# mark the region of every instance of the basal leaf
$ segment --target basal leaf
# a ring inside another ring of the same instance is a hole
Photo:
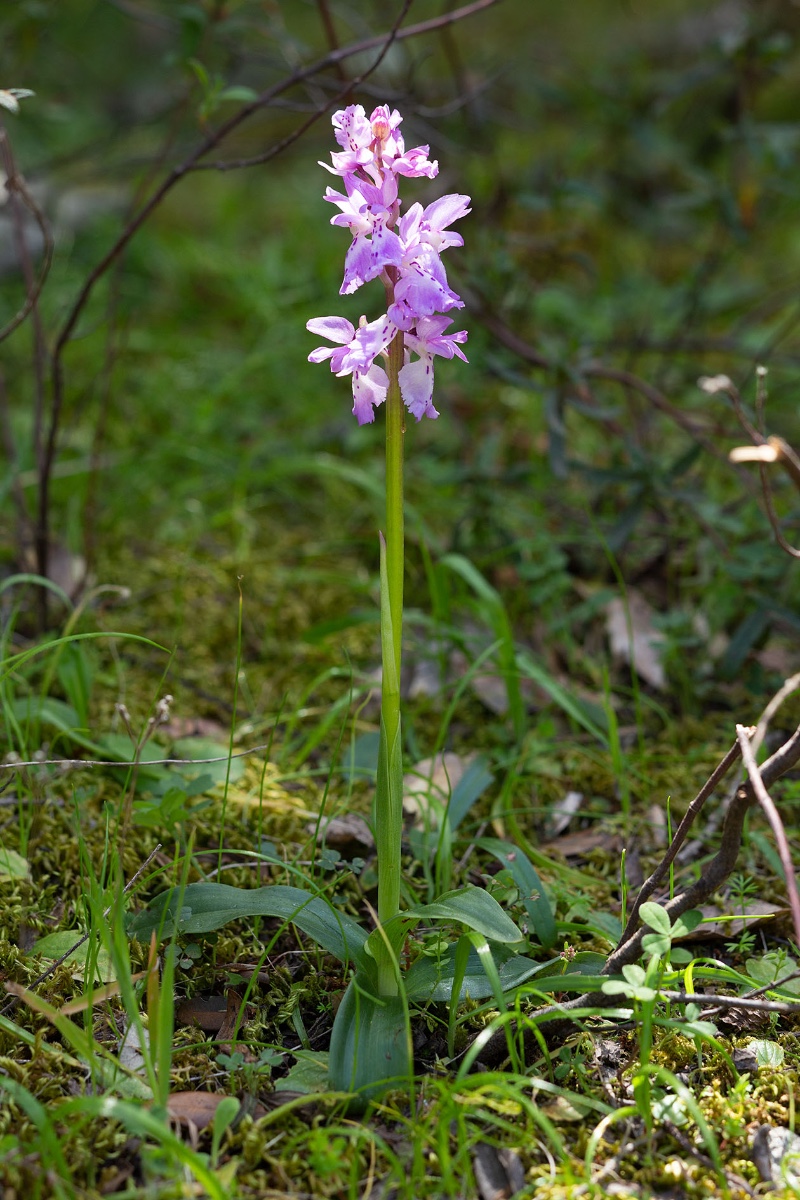
[[[432,903],[409,910],[409,915],[425,920],[455,921],[482,934],[490,940],[503,943],[517,943],[523,939],[519,929],[491,895],[482,888],[469,887],[445,893]]]
[[[495,856],[511,874],[520,891],[520,895],[532,926],[542,946],[548,948],[555,943],[557,932],[554,917],[540,878],[524,852],[515,846],[496,838],[482,838],[476,844]]]
[[[242,889],[219,883],[194,883],[184,888],[180,913],[176,916],[179,889],[172,889],[158,897],[132,921],[129,932],[139,940],[147,940],[153,930],[161,930],[162,937],[169,937],[174,932],[197,934],[215,930],[234,920],[258,916],[275,918],[294,924],[323,949],[344,962],[351,961],[368,972],[372,965],[364,950],[367,934],[352,918],[339,911],[327,900],[304,889],[282,885],[273,885],[255,889]]]
[[[338,1009],[332,1030],[329,1060],[329,1072],[331,1083],[335,1090],[357,1093],[357,1106],[379,1097],[390,1087],[404,1087],[413,1069],[413,1058],[407,1013],[403,997],[375,997],[362,975],[352,979]]]
[[[462,777],[453,789],[447,809],[447,816],[452,832],[456,830],[475,802],[495,779],[492,773],[488,770],[484,759],[478,755],[468,766]]]
[[[420,1003],[450,1001],[455,970],[456,945],[452,944],[439,958],[421,954],[406,973],[404,982],[408,999]],[[503,992],[509,992],[559,960],[551,960],[547,963],[538,963],[521,955],[516,955],[505,945],[494,943],[491,947]],[[483,1000],[492,996],[492,988],[476,951],[473,947],[468,956],[458,1000]]]

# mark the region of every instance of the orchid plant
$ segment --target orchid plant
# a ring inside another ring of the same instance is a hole
[[[333,126],[341,151],[331,155],[333,165],[319,164],[343,179],[344,193],[326,187],[325,199],[340,209],[330,223],[348,228],[352,234],[340,294],[351,294],[370,280],[381,279],[386,293],[386,313],[369,323],[363,315],[357,330],[342,317],[315,318],[306,324],[309,330],[339,344],[336,349],[321,347],[309,354],[310,362],[330,361],[332,371],[339,376],[352,375],[353,413],[360,424],[373,423],[377,406],[386,403],[386,529],[381,541],[381,603],[382,693],[380,745],[374,819],[378,865],[378,922],[386,930],[399,912],[402,817],[402,776],[400,690],[404,568],[403,447],[406,407],[418,420],[439,417],[433,403],[434,355],[466,357],[460,347],[468,333],[445,334],[452,321],[447,312],[465,305],[449,286],[440,253],[448,247],[464,245],[462,236],[448,230],[453,221],[469,212],[469,196],[446,195],[424,208],[417,202],[400,216],[399,177],[436,177],[439,163],[430,160],[428,145],[405,151],[400,112],[379,105],[368,119],[362,105],[354,105],[333,115]],[[378,986],[382,996],[397,995],[398,988],[389,945],[378,947]]]
[[[352,376],[353,413],[360,425],[371,423],[382,405],[386,421],[386,524],[380,539],[382,694],[379,754],[373,812],[378,868],[377,925],[370,933],[318,892],[282,885],[244,891],[224,884],[198,883],[166,894],[133,921],[132,930],[140,939],[159,926],[163,932],[203,933],[237,917],[264,915],[289,920],[326,950],[355,968],[334,1022],[328,1068],[333,1086],[368,1098],[411,1077],[413,1065],[408,1002],[451,1001],[451,1044],[457,1003],[468,992],[475,1000],[494,995],[501,1004],[503,993],[546,967],[517,953],[524,943],[518,928],[487,890],[471,886],[441,894],[434,902],[401,910],[401,859],[403,780],[400,693],[404,568],[403,456],[406,408],[417,420],[439,417],[433,401],[434,357],[464,358],[465,330],[446,333],[463,301],[450,287],[440,255],[464,242],[449,226],[470,211],[468,196],[450,193],[425,206],[415,202],[402,215],[399,188],[402,177],[435,179],[439,169],[425,145],[405,151],[399,112],[381,104],[368,118],[361,104],[336,112],[332,119],[339,149],[325,169],[342,179],[342,191],[327,187],[324,199],[339,209],[330,222],[351,232],[340,293],[347,296],[375,279],[383,282],[387,311],[370,322],[363,315],[357,328],[342,316],[315,317],[306,328],[334,344],[311,351],[311,363],[327,361],[336,376]],[[534,928],[544,945],[552,945],[556,929],[537,876],[523,855],[495,839],[484,839],[485,846],[516,878]],[[410,931],[422,922],[445,922],[466,931],[437,963],[423,956],[402,971],[403,951]],[[445,813],[443,818],[454,830],[457,815]]]

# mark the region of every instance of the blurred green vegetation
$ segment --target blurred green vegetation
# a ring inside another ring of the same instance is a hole
[[[398,102],[406,115],[406,141],[430,140],[443,168],[439,181],[412,181],[408,199],[461,189],[474,197],[463,249],[448,263],[454,283],[469,296],[470,366],[440,364],[437,384],[443,418],[408,432],[409,494],[437,548],[467,552],[483,570],[530,575],[533,561],[558,563],[551,616],[578,598],[569,580],[614,580],[605,557],[612,550],[628,583],[644,582],[671,629],[702,611],[712,633],[735,634],[757,609],[759,639],[771,625],[796,634],[797,574],[775,549],[751,486],[632,390],[581,377],[589,361],[634,371],[692,421],[720,456],[741,437],[725,400],[698,391],[697,375],[726,371],[753,404],[755,362],[770,365],[769,430],[797,438],[797,236],[793,217],[798,165],[796,11],[788,4],[586,3],[558,12],[533,0],[507,1],[446,30],[397,45],[357,98]],[[56,532],[77,553],[88,535],[103,579],[120,579],[120,553],[193,555],[202,543],[245,567],[248,555],[288,537],[291,556],[328,555],[350,573],[353,557],[374,573],[376,506],[361,490],[291,461],[322,452],[380,475],[380,435],[351,421],[347,385],[304,362],[312,343],[304,321],[325,312],[376,315],[380,294],[337,297],[345,238],[327,223],[324,174],[315,164],[331,147],[324,119],[273,163],[240,171],[194,173],[177,186],[133,240],[120,268],[101,279],[65,354],[66,399],[54,496]],[[113,242],[133,197],[144,193],[239,102],[213,99],[226,87],[261,89],[326,48],[316,5],[59,3],[29,0],[3,14],[2,69],[8,86],[32,86],[38,95],[6,122],[18,162],[57,228],[57,254],[41,307],[51,342],[87,272]],[[253,155],[287,134],[333,85],[331,80],[296,91],[249,122],[215,158]],[[32,472],[30,331],[23,326],[3,348],[21,471]],[[383,7],[364,3],[357,12],[331,10],[341,44],[382,28]],[[482,327],[480,313],[492,314],[552,365],[534,370]],[[19,306],[20,282],[9,269],[4,276],[5,315]],[[542,598],[535,585],[509,597],[520,617]],[[412,561],[412,598],[425,604],[422,569]],[[92,445],[106,465],[94,481],[88,468]],[[438,14],[434,4],[414,4],[414,21]],[[5,559],[15,556],[9,511]],[[752,645],[727,664],[736,675]]]

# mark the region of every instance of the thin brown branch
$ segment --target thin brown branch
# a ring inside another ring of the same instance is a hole
[[[697,907],[722,886],[736,866],[747,812],[756,799],[753,781],[749,778],[736,792],[725,818],[719,850],[696,881],[664,904],[671,922],[687,911]],[[613,1006],[619,998],[598,991],[539,1010],[533,1018],[537,1024],[546,1021],[546,1036],[550,1042],[568,1036],[574,1020],[569,1014],[574,1011]],[[800,726],[794,733],[757,771],[764,788],[768,788],[800,761]],[[612,952],[604,965],[602,975],[615,975],[624,966],[637,961],[642,952],[642,942],[647,930],[641,929]],[[507,1052],[506,1030],[502,1029],[490,1037],[481,1049],[476,1061],[495,1068],[503,1061]],[[522,1032],[526,1054],[535,1054],[538,1043],[532,1031],[527,1029]]]
[[[42,264],[38,276],[27,289],[24,303],[13,319],[0,329],[0,341],[5,340],[28,316],[39,298],[51,266],[54,244],[51,230],[44,214],[27,187],[24,178],[17,170],[7,133],[0,125],[0,155],[6,177],[5,186],[13,201],[19,200],[34,218],[42,236],[43,242]]]
[[[784,872],[788,895],[795,931],[795,942],[800,945],[800,900],[794,866],[784,827],[776,806],[769,794],[759,771],[750,741],[751,733],[743,726],[737,725],[736,730],[744,764],[747,770],[750,784],[754,794],[765,814],[770,825]]]
[[[339,49],[339,43],[328,0],[317,0],[317,6],[329,49],[332,52]],[[342,62],[337,62],[336,67],[336,73],[341,83],[346,85],[349,93],[347,97],[349,103],[352,103],[352,85]]]
[[[0,770],[14,771],[45,766],[57,766],[64,769],[86,767],[118,767],[131,768],[139,765],[138,760],[99,760],[62,758],[60,759],[49,759],[5,762],[0,762]],[[271,743],[266,743],[244,750],[211,758],[191,759],[177,758],[147,759],[147,766],[164,765],[203,765],[228,761],[229,757],[233,759],[241,758],[269,749]]]
[[[0,435],[10,471],[10,490],[17,514],[18,526],[19,558],[23,562],[23,553],[29,544],[33,545],[33,522],[27,507],[24,492],[19,475],[19,457],[11,423],[4,375],[0,371]]]
[[[775,511],[767,465],[776,463],[784,468],[796,489],[800,492],[800,457],[784,439],[773,436],[768,437],[752,424],[744,408],[739,391],[726,375],[700,381],[707,392],[724,391],[731,399],[737,418],[752,442],[751,446],[735,447],[729,454],[729,460],[734,463],[757,462],[764,504],[773,533],[780,548],[794,558],[800,558],[800,549],[795,547],[785,538]],[[766,398],[766,367],[757,367],[757,401],[758,421],[763,421]]]
[[[753,1012],[775,1013],[789,1015],[800,1012],[800,1003],[762,1000],[749,997],[739,997],[705,993],[689,993],[679,990],[659,989],[659,996],[669,1001],[683,1004],[692,1003],[709,1008],[719,1009],[723,1008]],[[772,990],[780,985],[772,984],[764,990]]]
[[[666,875],[669,867],[674,861],[695,819],[699,814],[708,798],[712,795],[718,785],[741,755],[741,750],[737,740],[726,754],[689,806],[673,837],[670,847],[654,871],[642,886],[632,908],[619,944],[623,946],[634,933],[638,924],[638,915],[641,907],[653,894]]]
[[[405,0],[398,18],[390,31],[331,51],[307,66],[300,68],[265,90],[254,100],[244,105],[227,120],[208,134],[183,162],[174,167],[128,223],[112,246],[89,274],[65,319],[55,342],[52,357],[52,403],[49,429],[44,451],[40,490],[40,509],[44,514],[42,534],[46,545],[49,504],[49,484],[64,402],[63,353],[73,334],[78,321],[96,285],[171,190],[235,130],[276,98],[300,83],[354,56],[382,47],[374,62],[359,78],[363,81],[377,68],[391,44],[396,41],[419,36],[486,10],[500,0],[477,0],[442,16],[400,29],[412,0]],[[273,157],[293,141],[323,113],[317,113],[300,130],[276,145],[268,155]]]
[[[660,390],[631,371],[606,365],[596,360],[575,366],[572,373],[582,380],[595,380],[615,383],[644,397],[652,407],[661,412],[682,429],[707,452],[716,458],[725,461],[725,457],[697,422],[674,406]],[[484,300],[474,295],[467,297],[471,310],[475,312],[481,322],[498,341],[513,353],[536,368],[553,371],[556,367],[548,358],[525,341],[489,310]]]

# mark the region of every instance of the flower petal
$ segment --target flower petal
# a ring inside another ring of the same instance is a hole
[[[434,376],[432,357],[426,355],[414,362],[404,366],[399,373],[399,381],[404,404],[419,422],[424,415],[434,419],[439,415],[432,403]]]
[[[374,407],[384,402],[389,384],[388,377],[383,369],[377,366],[372,366],[368,372],[353,371],[353,393],[354,403],[352,411],[360,425],[374,422]]]
[[[355,327],[345,318],[334,316],[310,319],[306,325],[308,331],[327,338],[332,341],[341,344],[348,344],[355,335]]]

